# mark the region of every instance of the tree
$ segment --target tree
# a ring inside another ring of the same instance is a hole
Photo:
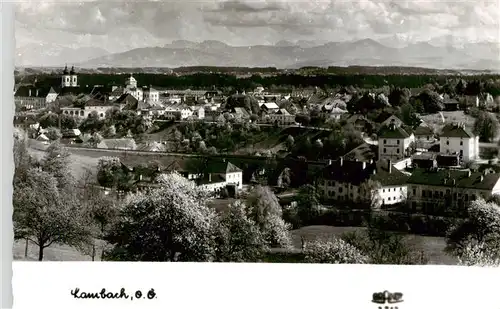
[[[51,140],[54,141],[58,140],[63,137],[59,129],[55,127],[49,127],[47,130],[46,136]]]
[[[286,141],[285,141],[287,149],[290,150],[292,149],[295,141],[292,135],[288,135]]]
[[[417,265],[422,265],[427,264],[428,260],[425,254],[421,251],[416,250],[405,237],[403,234],[384,230],[376,219],[373,219],[368,222],[367,230],[344,233],[342,239],[358,249],[369,258],[370,263],[376,264]]]
[[[467,259],[467,255],[471,255],[466,250],[473,250],[482,252],[491,258],[495,259],[500,258],[500,208],[497,204],[480,199],[470,202],[466,209],[466,219],[458,223],[449,230],[446,238],[447,242],[447,246],[446,250],[458,257]]]
[[[291,169],[287,167],[283,169],[283,170],[279,176],[277,181],[278,183],[276,184],[280,187],[287,188],[291,185]]]
[[[363,201],[368,203],[367,204],[373,209],[377,209],[381,207],[383,201],[380,195],[379,189],[383,188],[382,187],[380,183],[381,182],[370,180],[372,179],[368,179],[368,180],[362,183],[360,187],[360,190]]]
[[[222,215],[220,226],[220,232],[223,236],[219,238],[217,254],[217,261],[228,262],[257,262],[267,248],[265,241],[261,232],[257,226],[252,220],[248,218],[245,204],[238,201],[230,205],[228,211]]]
[[[301,187],[298,192],[296,199],[297,203],[297,214],[302,224],[305,225],[309,224],[313,219],[320,215],[321,211],[319,200],[319,196],[314,186],[308,184]]]
[[[481,111],[475,121],[474,126],[474,133],[479,135],[481,141],[490,142],[494,140],[498,134],[499,124],[498,120],[491,114],[485,111]]]
[[[468,266],[491,267],[496,267],[500,266],[500,259],[498,255],[493,252],[489,251],[483,243],[477,243],[476,241],[472,241],[467,243],[463,249],[463,250],[458,258],[459,260],[459,265]]]
[[[106,238],[115,247],[107,254],[107,259],[127,261],[213,261],[216,255],[216,216],[215,211],[204,204],[208,194],[199,189],[192,183],[180,175],[171,174],[161,176],[158,180],[161,184],[161,188],[153,190],[147,194],[137,193],[128,200],[120,214],[120,218]]]
[[[303,126],[307,126],[309,125],[311,121],[311,117],[307,115],[299,114],[298,113],[295,117],[295,122],[296,122]]]
[[[92,147],[96,147],[103,139],[103,137],[97,132],[95,132],[91,137],[88,142]]]
[[[323,240],[316,240],[310,243],[308,242],[304,251],[305,257],[305,261],[309,263],[320,263],[343,264],[361,264],[368,263],[368,259],[355,247],[339,238],[333,238],[329,241]]]
[[[78,127],[78,125],[77,118],[69,115],[63,114],[62,113],[59,117],[61,118],[61,128],[64,129],[74,129]]]
[[[282,210],[277,198],[269,187],[264,187],[259,185],[255,187],[246,200],[246,204],[248,208],[248,217],[255,222],[262,234],[266,243],[270,247],[280,247],[287,248],[291,246],[291,237],[289,231],[290,227],[282,218]]]
[[[409,90],[405,88],[404,89],[400,88],[395,88],[391,90],[389,95],[388,100],[390,104],[391,105],[395,107],[400,106],[402,106],[408,103],[410,98],[411,94]]]
[[[102,133],[107,138],[111,138],[115,136],[116,134],[116,129],[114,125],[106,126]]]
[[[57,181],[57,185],[59,189],[66,189],[71,191],[73,189],[74,179],[72,175],[70,167],[71,157],[70,153],[58,142],[53,142],[47,149],[46,154],[41,161],[40,167],[41,165],[42,170],[54,176]]]
[[[455,92],[459,95],[464,95],[466,90],[467,84],[463,79],[460,79],[456,85],[455,90]]]
[[[90,234],[82,219],[81,210],[78,206],[78,201],[71,195],[58,189],[58,184],[56,178],[49,173],[38,169],[31,169],[26,182],[17,184],[14,188],[13,200],[14,212],[13,216],[15,239],[27,239],[35,244],[39,247],[38,261],[42,261],[44,256],[44,249],[50,246],[54,243],[63,244],[78,247],[90,241]]]
[[[444,106],[439,96],[436,92],[429,90],[424,90],[423,92],[418,95],[415,99],[416,100],[420,100],[418,101],[422,102],[423,108],[426,113],[435,113],[443,110]]]
[[[101,252],[101,260],[103,259],[105,251],[104,240],[111,226],[118,218],[119,210],[113,199],[109,195],[105,195],[99,190],[91,187],[86,189],[86,198],[83,200],[88,221],[88,225],[94,239],[92,242],[90,249],[90,255],[94,261],[97,251],[97,241],[103,244],[102,248],[100,248]]]
[[[39,122],[41,127],[44,128],[54,127],[58,127],[59,122],[58,115],[54,113],[47,113],[40,117]]]
[[[15,167],[14,172],[14,184],[18,182],[26,181],[26,177],[28,177],[28,170],[35,164],[35,160],[30,154],[28,150],[28,146],[27,141],[23,136],[18,136],[20,137],[14,139],[14,144],[13,151]]]

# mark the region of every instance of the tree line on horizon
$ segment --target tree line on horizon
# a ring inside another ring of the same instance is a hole
[[[219,73],[199,73],[177,76],[173,75],[146,73],[133,74],[139,85],[147,86],[151,85],[163,88],[186,89],[215,89],[230,91],[251,91],[260,85],[268,90],[279,89],[291,90],[315,87],[324,89],[349,86],[366,89],[378,88],[388,86],[407,88],[421,88],[427,85],[431,85],[443,87],[458,80],[462,80],[467,83],[478,83],[482,86],[470,95],[477,95],[482,91],[489,92],[492,96],[500,95],[500,75],[487,75],[461,76],[428,74],[414,75],[389,74],[383,76],[375,74],[319,74],[315,75],[293,74],[282,74],[271,76],[262,76],[258,74],[254,74],[249,77],[239,78],[235,75]],[[80,73],[79,78],[79,84],[83,87],[87,85],[123,85],[127,76],[112,74],[98,74]],[[40,87],[58,86],[60,82],[60,74],[40,74],[21,77],[17,75],[16,82],[30,83],[36,79]]]

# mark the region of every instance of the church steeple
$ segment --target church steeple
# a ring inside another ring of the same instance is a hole
[[[75,72],[74,67],[73,65],[70,71],[70,75],[75,75]]]
[[[63,72],[63,75],[68,75],[68,69],[66,64]]]

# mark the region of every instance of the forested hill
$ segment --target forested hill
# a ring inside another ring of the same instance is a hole
[[[268,89],[284,88],[289,89],[317,86],[321,88],[330,87],[344,87],[351,86],[361,88],[377,88],[390,85],[396,87],[419,88],[429,84],[445,84],[447,80],[458,77],[467,81],[473,80],[482,82],[491,89],[487,90],[493,95],[499,93],[500,86],[498,82],[500,76],[489,75],[459,76],[425,74],[421,75],[409,75],[391,74],[383,77],[373,74],[357,74],[353,75],[341,74],[308,75],[290,74],[283,74],[271,76],[252,75],[245,78],[239,78],[235,75],[212,73],[199,73],[181,76],[158,74],[139,73],[134,75],[139,85],[151,85],[161,88],[190,89],[210,89],[214,87],[221,89],[251,90],[258,86],[262,86]],[[79,73],[79,84],[83,86],[88,85],[123,85],[128,75],[104,74],[91,74]],[[42,74],[35,77],[40,86],[56,86],[60,84],[60,74]],[[34,80],[35,76],[25,76],[21,78],[17,77],[16,82],[30,83]]]

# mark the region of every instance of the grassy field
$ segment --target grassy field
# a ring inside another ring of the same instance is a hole
[[[444,252],[445,244],[444,238],[412,235],[407,235],[409,242],[419,250],[425,252],[429,259],[429,264],[446,265],[457,265],[457,260]],[[296,248],[301,248],[301,237],[304,237],[305,239],[310,241],[319,238],[328,238],[334,236],[340,236],[344,233],[364,229],[361,227],[345,227],[323,226],[309,226],[296,230],[292,231],[293,243]]]
[[[460,122],[465,123],[466,127],[472,130],[474,126],[475,119],[471,116],[466,114],[462,111],[444,111],[442,113],[445,119],[445,123],[454,122]],[[431,127],[436,131],[434,132],[439,132],[444,126],[440,113],[433,114],[427,115],[422,116],[422,120]]]
[[[446,265],[455,265],[456,261],[453,257],[446,255],[443,250],[445,246],[444,238],[435,237],[413,236],[412,234],[409,238],[411,243],[415,245],[418,249],[422,250],[429,256],[429,264]],[[301,236],[308,240],[334,236],[339,236],[346,232],[356,231],[363,228],[356,227],[313,226],[312,226],[308,226],[297,230],[292,231],[293,244],[297,248],[301,248]],[[44,261],[91,261],[91,257],[80,252],[73,248],[67,246],[53,245],[45,249],[44,254]],[[14,260],[36,261],[38,256],[38,248],[33,244],[29,244],[28,258],[24,257],[25,241],[18,241],[14,243],[13,250]],[[100,250],[98,249],[98,253],[95,260],[99,262]]]
[[[80,252],[74,248],[67,246],[54,244],[44,250],[44,256],[43,261],[91,261],[91,257]],[[38,248],[34,243],[29,243],[28,248],[28,255],[25,259],[25,241],[16,241],[13,245],[13,259],[21,261],[38,261]],[[98,261],[100,260],[100,251],[98,250],[97,256],[95,260]]]
[[[72,153],[70,158],[70,167],[75,178],[78,179],[82,176],[86,169],[93,169],[97,168],[98,158],[102,156],[96,157],[87,156],[83,155],[80,155]],[[35,157],[39,159],[45,155],[45,152],[29,148],[30,153]]]

